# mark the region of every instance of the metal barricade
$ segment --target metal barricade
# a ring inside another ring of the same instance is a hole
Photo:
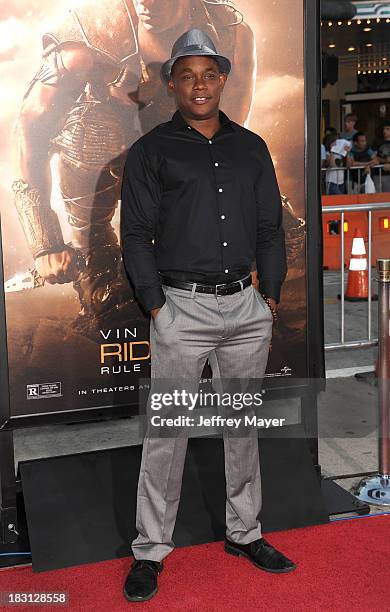
[[[340,282],[341,288],[340,294],[341,304],[341,315],[340,342],[325,344],[325,351],[333,350],[341,348],[360,348],[364,346],[373,346],[378,344],[378,338],[372,338],[372,303],[371,305],[372,293],[371,285],[372,277],[371,269],[372,247],[372,211],[390,210],[390,201],[385,203],[353,204],[322,206],[322,214],[341,213],[341,219],[340,225],[341,245],[340,266],[341,276]],[[344,289],[345,275],[344,264],[345,248],[344,225],[346,212],[364,212],[368,212],[368,253],[367,257],[368,263],[368,291],[367,332],[367,338],[360,340],[345,342],[345,310]]]
[[[349,168],[343,166],[327,167],[321,169],[324,183],[324,195],[336,195],[329,192],[330,184],[336,184],[340,189],[340,194],[359,194],[364,186],[366,177],[364,173],[366,167],[362,165]],[[385,176],[384,171],[385,164],[380,164],[372,167],[370,173],[373,178],[377,192],[385,192],[390,190],[390,173],[386,172]],[[338,181],[342,173],[342,182],[338,183],[328,179],[333,177]],[[357,180],[353,180],[354,176]],[[384,177],[386,182],[384,185]]]

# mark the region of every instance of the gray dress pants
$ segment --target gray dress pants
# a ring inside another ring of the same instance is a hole
[[[187,291],[163,285],[166,301],[155,319],[150,321],[151,378],[185,378],[199,380],[208,357],[215,376],[222,379],[235,378],[262,379],[266,368],[272,331],[272,315],[270,309],[256,289],[251,285],[231,295],[218,296]],[[188,437],[179,435],[174,437],[145,437],[138,486],[136,524],[138,536],[132,543],[134,558],[161,561],[174,547],[172,538],[180,496],[183,470],[187,446]],[[261,484],[257,433],[248,437],[224,437],[226,488],[226,535],[232,541],[245,544],[261,537],[261,527],[258,517],[261,507]]]

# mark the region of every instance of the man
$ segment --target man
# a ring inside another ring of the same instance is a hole
[[[162,75],[178,107],[171,120],[158,126],[138,140],[130,149],[125,167],[122,189],[121,232],[124,263],[135,287],[137,297],[151,314],[150,335],[152,362],[152,380],[186,378],[199,381],[206,359],[213,353],[221,379],[262,378],[266,367],[273,321],[286,273],[286,260],[281,201],[272,161],[265,142],[257,135],[233,122],[218,107],[231,65],[227,58],[217,53],[212,41],[202,30],[190,29],[175,42],[171,56],[162,66]],[[181,482],[187,445],[187,435],[165,438],[145,437],[138,488],[136,524],[139,535],[131,545],[135,559],[124,586],[124,595],[130,601],[145,601],[157,593],[157,577],[163,568],[163,559],[174,547],[172,537],[180,495]],[[296,565],[262,538],[258,516],[261,506],[261,492],[257,436],[224,438],[227,485],[225,551],[247,557],[258,567],[271,572],[292,571]],[[250,267],[255,258],[263,296],[251,285]]]
[[[166,95],[166,88],[160,78],[161,64],[169,54],[174,42],[181,33],[192,28],[198,28],[207,33],[221,51],[231,57],[234,68],[234,75],[227,87],[224,103],[225,112],[242,125],[248,120],[255,82],[255,45],[253,33],[250,27],[244,20],[242,13],[228,0],[179,0],[175,2],[171,0],[136,0],[136,8],[139,19],[138,32],[138,39],[145,68],[146,76],[138,91],[132,94],[133,100],[140,104],[140,120],[144,132],[168,119],[175,110],[174,97]]]
[[[344,139],[350,141],[351,141],[358,130],[355,127],[358,119],[356,115],[352,113],[345,114],[344,123],[344,131],[340,135],[340,139]]]
[[[379,163],[378,158],[373,150],[368,145],[366,135],[362,132],[356,132],[352,139],[353,145],[347,155],[346,162],[347,168],[351,169],[350,172],[352,180],[352,189],[355,194],[364,191],[365,185],[365,179],[367,175],[371,174],[371,169]],[[352,170],[355,166],[360,167],[354,170]]]
[[[374,178],[377,190],[384,192],[390,192],[390,120],[383,123],[383,138],[373,146],[378,158],[379,163],[384,165],[383,169],[378,169],[378,173]]]
[[[342,141],[338,140],[337,135],[329,133],[324,139],[324,147],[326,155],[325,167],[328,169],[325,175],[326,193],[328,195],[342,195],[345,191],[344,183],[345,179],[345,170],[337,170],[337,168],[343,167],[345,158],[351,147],[348,141]]]
[[[133,0],[85,0],[74,3],[57,29],[44,33],[42,62],[24,97],[16,127],[14,140],[16,164],[13,188],[19,217],[39,275],[50,284],[73,282],[81,307],[75,327],[96,339],[96,330],[141,315],[135,307],[132,291],[125,276],[117,237],[112,222],[119,199],[121,178],[128,146],[144,132],[172,115],[175,101],[167,96],[159,75],[161,64],[179,33],[201,23],[235,60],[238,78],[234,78],[227,104],[234,108],[234,119],[245,123],[249,113],[254,85],[253,54],[254,44],[253,33],[238,11],[229,3],[210,3],[206,0],[137,0],[134,6]],[[58,152],[58,179],[72,237],[71,242],[65,244],[59,219],[49,204],[52,180],[50,158]],[[246,70],[240,69],[245,62]]]

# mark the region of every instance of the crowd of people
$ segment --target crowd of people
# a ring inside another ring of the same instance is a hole
[[[336,129],[330,127],[326,129],[321,150],[322,180],[323,193],[329,195],[340,195],[348,193],[361,193],[390,192],[390,120],[383,121],[381,138],[370,146],[366,134],[356,129],[358,119],[355,114],[350,113],[344,117],[344,130],[339,134]]]

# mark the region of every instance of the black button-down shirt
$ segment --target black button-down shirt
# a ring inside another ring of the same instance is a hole
[[[121,240],[125,267],[134,285],[137,297],[147,310],[160,307],[166,302],[158,272],[177,279],[210,284],[226,283],[246,276],[256,260],[261,292],[279,302],[281,287],[287,272],[281,198],[272,161],[267,146],[261,137],[231,120],[220,110],[220,129],[209,139],[187,123],[178,109],[170,121],[159,125],[136,141],[129,150],[123,177],[121,215]]]

